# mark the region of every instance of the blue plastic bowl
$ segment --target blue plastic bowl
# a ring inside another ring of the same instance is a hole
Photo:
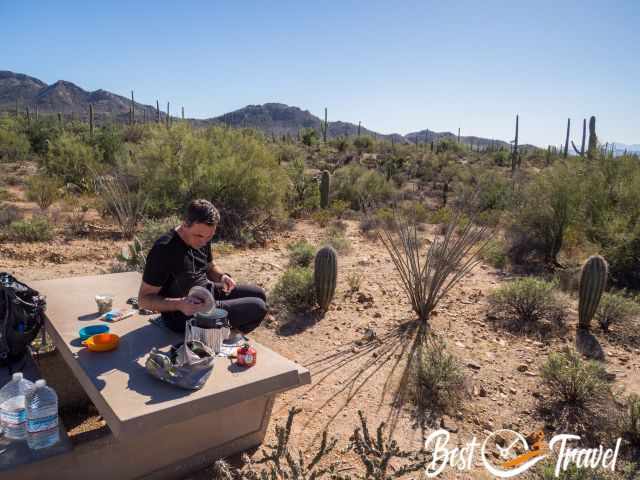
[[[110,330],[109,326],[105,325],[93,325],[85,327],[80,329],[79,334],[81,341],[87,340],[91,336],[103,333],[108,333]]]

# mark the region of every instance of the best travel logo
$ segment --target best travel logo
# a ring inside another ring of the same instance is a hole
[[[431,433],[425,442],[425,450],[433,452],[433,458],[426,468],[426,476],[431,479],[442,473],[447,467],[463,471],[469,471],[473,468],[478,453],[482,464],[489,473],[499,478],[511,478],[523,473],[555,452],[557,456],[554,473],[556,478],[573,463],[577,468],[608,469],[614,472],[621,442],[619,437],[614,447],[606,450],[602,445],[596,448],[576,448],[571,442],[580,441],[580,436],[569,434],[554,435],[548,444],[545,440],[543,431],[537,432],[529,437],[532,446],[523,435],[513,430],[503,429],[490,433],[480,445],[475,435],[464,447],[448,448],[450,433],[446,430],[440,429]],[[498,452],[499,461],[497,463],[490,452],[492,448]]]

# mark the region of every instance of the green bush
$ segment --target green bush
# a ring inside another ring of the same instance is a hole
[[[353,143],[354,147],[358,150],[359,153],[367,152],[371,152],[374,146],[374,142],[372,138],[367,136],[359,136],[354,139]]]
[[[94,144],[99,152],[99,156],[103,164],[111,166],[116,166],[118,159],[126,153],[123,136],[118,127],[112,124],[108,124],[98,129],[94,138]]]
[[[506,326],[515,331],[528,333],[537,330],[541,333],[547,333],[552,327],[561,325],[566,315],[561,304],[556,298],[554,291],[555,284],[533,277],[526,277],[511,281],[501,286],[489,295],[489,301],[492,314],[503,320]]]
[[[43,166],[46,173],[55,176],[65,184],[70,183],[74,184],[85,190],[89,190],[92,186],[94,173],[100,171],[99,165],[93,148],[82,141],[80,137],[68,132],[63,132],[59,137],[49,143],[49,147],[45,157],[43,159]]]
[[[391,199],[394,192],[393,186],[378,172],[374,170],[370,170],[357,164],[350,164],[346,166],[338,169],[334,173],[332,181],[332,189],[334,198],[348,202],[351,209],[367,211],[383,204]]]
[[[289,178],[290,186],[287,193],[287,200],[288,210],[294,215],[314,210],[318,208],[320,203],[320,196],[318,183],[313,176],[305,172],[305,167],[304,160],[298,157],[292,160],[287,167],[287,174]]]
[[[336,251],[341,254],[346,254],[350,252],[351,248],[351,243],[344,233],[344,230],[332,224],[327,230],[323,239],[322,242],[323,245],[327,245],[333,247]]]
[[[4,204],[0,204],[0,227],[4,227],[9,225],[13,222],[22,218],[18,209],[13,205]]]
[[[640,307],[637,303],[621,294],[605,292],[602,296],[595,316],[599,323],[603,331],[608,331],[609,327],[612,323],[623,323],[630,319],[632,316],[637,314],[640,309]]]
[[[611,391],[606,381],[606,370],[596,361],[584,361],[578,352],[573,349],[566,347],[560,352],[554,352],[550,354],[546,362],[541,368],[541,376],[543,381],[548,388],[552,397],[557,401],[567,406],[582,408],[586,408],[591,404],[603,398]]]
[[[37,175],[32,177],[28,180],[26,194],[27,199],[36,203],[42,210],[46,210],[49,206],[59,198],[59,191],[60,185],[58,180],[54,177],[43,175]]]
[[[508,237],[510,241],[510,256],[514,264],[524,263],[533,257],[550,264],[557,263],[557,256],[562,248],[565,234],[568,228],[579,221],[582,198],[580,187],[581,178],[579,174],[579,166],[569,162],[559,162],[535,177],[524,189],[514,213],[513,220],[508,229]]]
[[[27,136],[22,133],[4,128],[0,124],[0,162],[16,161],[25,159],[29,153],[30,149],[30,145]]]
[[[312,128],[307,128],[305,129],[304,129],[301,136],[302,140],[302,143],[307,146],[312,146],[318,143],[319,139],[318,138],[318,134],[316,130]]]
[[[493,239],[488,242],[482,251],[481,258],[486,262],[495,268],[499,269],[503,269],[507,266],[508,262],[506,251],[506,246],[504,242],[500,240]]]
[[[631,445],[636,452],[640,452],[640,396],[636,394],[631,394],[626,398],[625,407],[621,419],[620,429],[623,436]]]
[[[46,154],[51,143],[57,140],[61,132],[61,129],[57,121],[53,117],[49,117],[32,122],[26,131],[32,151],[40,155],[44,155]]]
[[[294,311],[299,311],[311,308],[315,303],[315,288],[312,268],[298,267],[291,267],[286,270],[278,281],[272,293],[275,301],[285,306]]]
[[[134,148],[136,163],[130,169],[138,176],[143,190],[148,193],[147,213],[159,217],[180,212],[192,198],[205,198],[213,202],[220,212],[221,220],[218,230],[221,238],[242,242],[260,236],[270,226],[270,222],[283,217],[288,184],[286,173],[278,164],[270,149],[260,136],[246,135],[238,130],[212,127],[207,130],[196,130],[185,124],[179,124],[169,129],[151,126],[148,138]]]
[[[417,406],[420,410],[438,413],[450,413],[459,409],[466,393],[466,383],[462,369],[456,358],[447,351],[445,341],[430,334],[416,355],[416,367],[414,371],[414,386],[413,390]]]
[[[37,216],[30,219],[17,220],[11,223],[7,229],[7,239],[14,241],[35,242],[48,241],[52,239],[54,235],[53,229],[48,219],[42,216]]]
[[[305,240],[300,240],[287,246],[289,253],[289,264],[292,266],[305,267],[309,267],[313,261],[315,256],[315,247]]]

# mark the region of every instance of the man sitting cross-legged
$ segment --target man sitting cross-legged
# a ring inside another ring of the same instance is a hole
[[[138,298],[140,308],[161,312],[165,325],[177,332],[184,332],[186,321],[197,312],[202,311],[203,307],[196,299],[187,296],[190,289],[195,286],[202,286],[213,292],[215,297],[217,306],[226,310],[232,329],[232,336],[240,332],[247,333],[255,329],[267,314],[266,295],[263,289],[254,285],[238,284],[213,261],[210,243],[220,219],[219,211],[208,201],[199,199],[191,202],[181,225],[164,234],[156,240],[148,255]]]

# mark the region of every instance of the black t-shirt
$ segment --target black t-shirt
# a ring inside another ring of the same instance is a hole
[[[206,287],[210,284],[207,275],[208,266],[212,259],[211,244],[195,250],[184,242],[176,231],[173,229],[157,239],[147,256],[145,268],[143,275],[143,281],[151,286],[161,287],[159,294],[166,298],[180,298],[186,296],[191,288],[197,285]],[[169,323],[174,324],[178,329],[183,328],[187,317],[181,312],[164,312],[163,316]]]

